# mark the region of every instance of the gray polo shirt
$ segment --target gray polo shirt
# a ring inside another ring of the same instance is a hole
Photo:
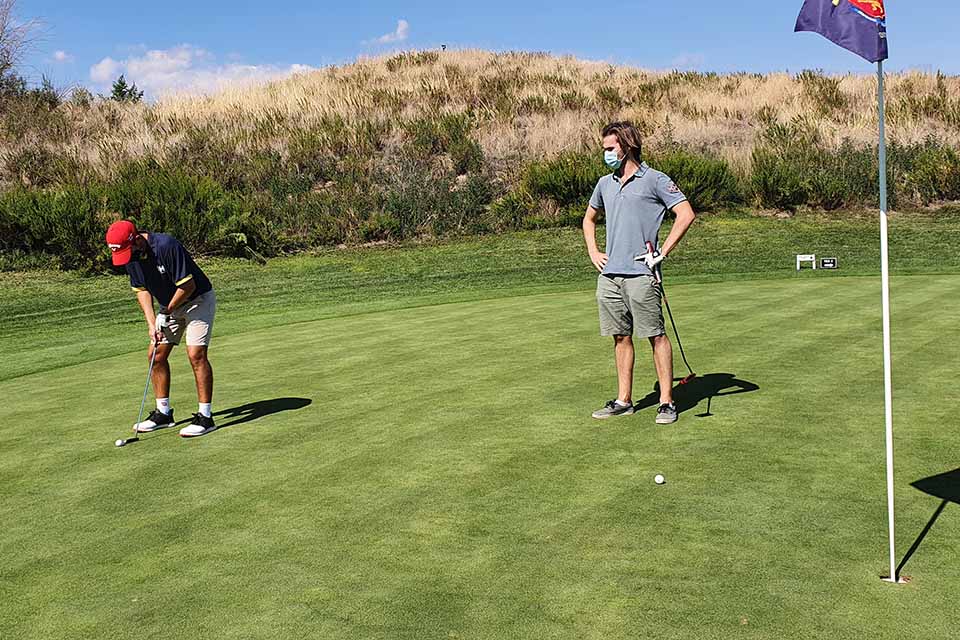
[[[687,199],[670,177],[659,171],[652,169],[644,161],[632,178],[621,187],[622,179],[616,172],[600,178],[590,200],[590,205],[596,209],[605,211],[606,223],[606,250],[608,261],[603,271],[604,275],[653,275],[642,261],[636,261],[634,257],[647,253],[645,243],[649,241],[658,248],[658,233],[667,211]]]

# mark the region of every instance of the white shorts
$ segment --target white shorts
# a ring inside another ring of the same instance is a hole
[[[216,295],[212,290],[175,309],[171,312],[171,324],[162,331],[161,344],[168,344],[179,345],[185,332],[187,346],[208,346],[212,335],[212,331],[216,308]]]

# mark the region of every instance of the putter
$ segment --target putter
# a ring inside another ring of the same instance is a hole
[[[136,434],[136,426],[142,419],[142,413],[145,405],[145,401],[149,388],[158,347],[160,343],[159,336],[155,336],[153,348],[147,374],[145,386],[137,420],[133,427],[134,433],[134,437],[124,439],[120,439],[115,442],[116,447],[122,447],[128,444],[139,441],[139,438]]]
[[[661,266],[659,263],[654,270],[654,276],[660,290],[677,342],[684,364],[688,370],[689,374],[681,380],[679,384],[684,385],[695,379],[696,375],[690,366],[685,355],[681,340],[669,304],[663,285]],[[651,255],[654,251],[653,245],[650,241],[646,241],[646,246]]]

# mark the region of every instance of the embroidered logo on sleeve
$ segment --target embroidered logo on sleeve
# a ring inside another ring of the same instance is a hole
[[[667,191],[670,193],[680,193],[680,189],[679,188],[675,183],[676,182],[671,181],[667,187]]]

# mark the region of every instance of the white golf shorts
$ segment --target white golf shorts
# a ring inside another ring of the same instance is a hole
[[[216,307],[216,296],[212,290],[173,310],[171,317],[171,324],[162,331],[161,344],[168,344],[179,345],[185,333],[187,346],[208,346],[211,339]]]

